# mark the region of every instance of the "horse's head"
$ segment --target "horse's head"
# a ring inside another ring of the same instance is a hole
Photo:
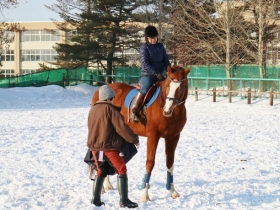
[[[184,103],[188,95],[188,81],[187,76],[192,68],[190,67],[187,69],[182,68],[184,67],[176,66],[169,66],[167,69],[167,77],[163,83],[162,82],[163,88],[163,93],[161,94],[165,94],[163,97],[164,101],[165,101],[163,109],[163,116],[168,117],[172,116],[172,115],[174,108],[181,104],[185,104]]]

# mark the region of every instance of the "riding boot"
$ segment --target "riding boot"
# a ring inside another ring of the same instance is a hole
[[[123,174],[125,175],[119,175],[118,178],[118,189],[120,197],[120,207],[135,208],[139,207],[138,206],[138,204],[129,200],[128,195],[128,183],[127,174]]]
[[[132,109],[131,119],[135,122],[138,122],[140,117],[140,106],[142,105],[145,95],[146,94],[143,94],[139,92],[138,92],[136,96],[135,95],[134,103]]]
[[[94,204],[96,206],[100,206],[105,205],[105,203],[101,201],[101,189],[102,191],[103,183],[105,178],[103,177],[95,176],[93,187],[93,197],[91,203],[92,204]]]

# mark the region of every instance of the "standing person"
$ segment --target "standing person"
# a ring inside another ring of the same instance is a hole
[[[139,138],[125,122],[124,118],[120,112],[120,108],[113,105],[111,101],[115,98],[115,93],[108,85],[104,85],[99,88],[99,99],[92,107],[89,112],[88,121],[88,136],[87,145],[93,154],[93,158],[97,168],[97,174],[95,177],[93,188],[93,193],[92,204],[97,206],[106,205],[101,200],[101,192],[104,180],[104,178],[108,175],[109,167],[112,165],[118,174],[118,189],[120,197],[120,207],[136,208],[139,205],[129,200],[128,195],[128,189],[127,168],[124,159],[119,154],[122,143],[124,140],[134,144],[139,148]]]
[[[132,109],[132,117],[131,117],[133,121],[138,122],[139,118],[140,107],[142,104],[145,96],[150,87],[158,80],[163,80],[165,79],[163,75],[164,71],[167,67],[171,65],[165,48],[162,43],[158,42],[158,33],[157,28],[149,24],[145,29],[144,34],[145,32],[145,43],[141,45],[140,50],[141,74],[139,81],[141,88],[139,92],[135,97],[134,103]]]

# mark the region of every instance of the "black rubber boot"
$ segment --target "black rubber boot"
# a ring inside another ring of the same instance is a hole
[[[95,176],[94,180],[93,189],[93,197],[91,203],[92,204],[94,204],[96,206],[100,206],[105,205],[105,203],[101,201],[101,192],[103,185],[104,179],[106,178],[102,177]]]
[[[127,174],[122,175],[118,176],[118,189],[120,197],[120,207],[135,208],[139,207],[138,206],[138,204],[133,202],[128,199],[128,183]]]

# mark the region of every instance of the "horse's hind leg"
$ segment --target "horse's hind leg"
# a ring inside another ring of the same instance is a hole
[[[105,193],[105,190],[113,190],[113,187],[110,182],[109,177],[108,175],[107,175],[104,180],[102,192],[104,191]]]
[[[167,178],[166,189],[169,190],[172,198],[177,198],[180,196],[178,192],[175,190],[173,180],[174,161],[175,151],[179,138],[180,135],[179,134],[175,137],[171,138],[165,138],[165,146],[166,158],[167,174]]]

